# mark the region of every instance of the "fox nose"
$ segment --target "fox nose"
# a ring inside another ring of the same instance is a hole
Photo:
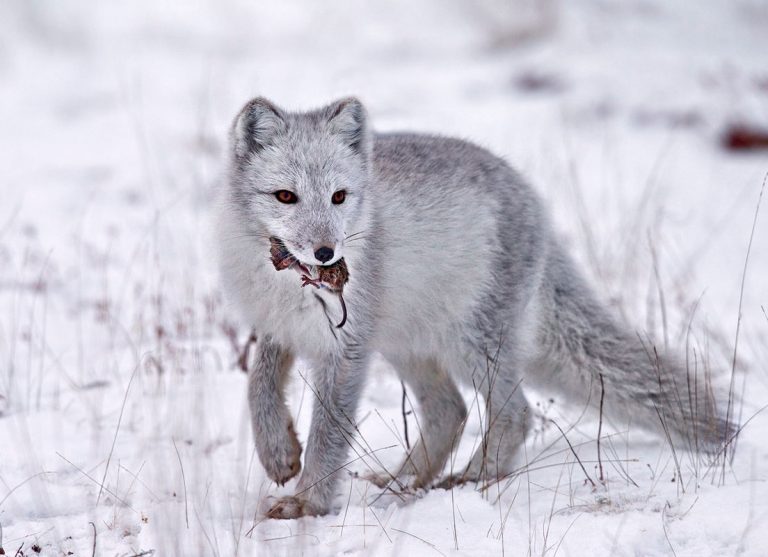
[[[315,250],[314,254],[316,258],[320,261],[324,263],[332,259],[334,255],[334,250],[325,246],[323,246]]]

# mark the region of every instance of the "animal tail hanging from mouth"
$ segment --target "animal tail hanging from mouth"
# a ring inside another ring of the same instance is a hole
[[[337,328],[342,328],[345,324],[347,320],[347,311],[346,304],[345,304],[342,292],[338,293],[343,314],[341,322],[337,325]]]
[[[321,266],[318,279],[313,279],[304,273],[301,277],[302,283],[302,288],[308,285],[314,286],[317,288],[325,288],[338,294],[342,310],[342,321],[335,327],[340,328],[344,326],[347,320],[347,310],[343,295],[343,284],[340,286],[336,286],[335,282],[329,282],[328,273],[322,273],[322,269],[330,269]],[[345,275],[344,284],[348,279],[348,273],[346,270],[346,265],[344,264],[344,271]],[[336,276],[335,273],[331,280],[336,280]],[[340,262],[344,263],[342,258],[337,264]],[[325,279],[323,276],[325,274]]]

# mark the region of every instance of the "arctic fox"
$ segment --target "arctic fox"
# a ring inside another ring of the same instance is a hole
[[[230,175],[220,208],[219,226],[222,278],[226,290],[258,337],[255,364],[249,373],[248,396],[257,451],[269,478],[282,485],[302,471],[300,446],[284,397],[284,385],[296,356],[312,363],[313,373],[307,380],[315,401],[303,469],[293,496],[276,499],[266,516],[288,518],[331,512],[338,477],[353,447],[360,455],[355,416],[372,353],[379,353],[396,369],[418,402],[420,437],[393,479],[418,488],[434,485],[461,434],[468,410],[456,384],[472,386],[484,399],[487,413],[485,439],[456,481],[489,481],[509,474],[530,423],[523,385],[545,385],[582,404],[601,402],[608,418],[651,429],[664,429],[672,441],[698,444],[697,449],[714,451],[733,429],[715,408],[715,397],[701,388],[695,397],[685,390],[687,371],[673,358],[660,357],[631,329],[623,325],[599,302],[556,237],[538,196],[505,161],[464,140],[406,133],[382,134],[372,132],[363,104],[349,97],[308,113],[287,112],[262,97],[249,101],[236,117],[231,130]],[[302,288],[300,276],[290,268],[280,271],[270,261],[270,248],[276,241],[296,263],[292,268],[304,273],[344,261],[350,277],[343,291],[344,311],[337,293],[323,288]]]

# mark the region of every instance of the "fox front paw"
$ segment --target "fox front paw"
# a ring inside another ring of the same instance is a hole
[[[323,510],[316,507],[306,500],[296,496],[286,496],[278,498],[270,497],[266,500],[268,510],[264,513],[266,517],[272,519],[296,519],[305,516],[315,516],[324,514]]]
[[[301,470],[301,458],[302,448],[291,423],[288,427],[287,434],[287,438],[280,443],[276,444],[272,450],[265,451],[261,459],[268,476],[279,485],[283,485],[298,474]]]
[[[383,473],[370,472],[364,474],[359,477],[381,489],[388,487],[394,481],[392,475]]]
[[[477,481],[463,474],[452,474],[446,476],[434,485],[438,489],[448,490],[452,490],[453,488],[462,486],[468,483],[475,482]]]
[[[416,478],[412,476],[408,476],[400,474],[394,475],[390,473],[382,473],[370,472],[360,476],[360,478],[372,484],[381,489],[387,489],[391,491],[400,492],[411,491],[417,488],[416,483]]]

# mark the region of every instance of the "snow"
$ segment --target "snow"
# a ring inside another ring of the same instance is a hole
[[[665,338],[658,291],[664,292],[669,343],[683,347],[693,306],[697,307],[689,346],[716,370],[730,370],[746,250],[768,154],[734,154],[720,149],[718,136],[728,122],[745,120],[768,126],[768,4],[761,0],[661,2],[657,0],[483,1],[477,4],[431,0],[378,3],[221,1],[100,3],[20,1],[0,5],[0,522],[5,553],[91,555],[95,535],[97,555],[296,555],[430,555],[764,555],[768,550],[768,415],[759,411],[768,403],[767,226],[764,206],[758,221],[745,282],[736,383],[744,429],[731,465],[708,470],[703,456],[672,452],[664,441],[636,429],[604,431],[602,459],[608,481],[593,489],[559,432],[542,420],[527,444],[520,474],[481,493],[473,486],[394,497],[353,475],[394,467],[404,453],[399,383],[381,361],[375,365],[360,413],[361,435],[338,494],[336,514],[293,521],[266,521],[259,515],[266,497],[292,492],[293,482],[279,489],[266,478],[252,447],[243,376],[224,330],[236,321],[218,289],[209,219],[212,201],[222,182],[226,130],[235,112],[250,97],[260,93],[289,108],[310,108],[351,93],[364,99],[378,130],[419,130],[466,137],[503,155],[528,177],[550,206],[559,230],[604,297],[633,324]],[[590,417],[567,434],[591,479],[597,479],[596,422]],[[290,394],[300,433],[306,435],[311,398],[304,387],[300,362]],[[531,392],[540,412],[564,425],[579,412]],[[461,468],[482,431],[475,411],[452,466]],[[409,415],[410,438],[417,434],[417,422]],[[523,28],[514,14],[526,8]]]

